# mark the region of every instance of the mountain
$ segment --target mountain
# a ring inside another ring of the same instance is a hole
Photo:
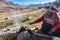
[[[21,10],[23,7],[24,9],[24,7],[18,4],[13,4],[15,3],[5,0],[0,0],[0,11],[5,11],[10,9],[13,8],[17,10]]]
[[[57,1],[47,3],[41,4],[42,3],[38,4],[33,4],[27,5],[29,6],[22,4],[24,5],[14,4],[14,3],[7,0],[0,0],[0,11],[7,11],[12,8],[16,10],[23,10],[21,11],[30,10],[32,11],[40,9],[46,5],[51,5],[56,6],[59,10],[60,6],[60,0],[55,0]]]
[[[58,7],[56,8],[60,8],[60,0],[55,0],[57,1],[47,3],[41,4],[31,4],[26,7],[26,8],[30,8],[39,9],[47,5],[52,5]]]
[[[28,5],[23,4],[20,6],[26,7]]]
[[[40,4],[31,4],[26,7],[27,8],[35,8],[36,9],[40,6],[42,5]]]
[[[3,7],[7,6],[7,1],[0,0],[0,8]]]

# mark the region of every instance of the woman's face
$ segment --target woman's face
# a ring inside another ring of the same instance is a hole
[[[50,16],[52,16],[54,12],[50,10],[46,12],[48,13],[47,14]]]

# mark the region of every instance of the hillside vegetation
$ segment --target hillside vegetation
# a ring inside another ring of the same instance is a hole
[[[40,9],[42,10],[37,10],[32,12],[26,13],[25,14],[25,15],[20,18],[19,17],[20,23],[21,26],[28,25],[30,25],[28,23],[33,21],[34,20],[38,18],[45,12],[44,9]],[[0,22],[0,27],[0,28],[9,27],[12,25],[13,25],[13,20],[6,20],[2,22]],[[3,15],[3,18],[6,17],[10,17],[10,14],[7,13],[3,14],[5,13],[1,14],[2,17]],[[27,22],[21,22],[29,18],[30,16],[31,18],[32,19],[25,21]],[[5,19],[0,18],[2,19],[0,21]]]

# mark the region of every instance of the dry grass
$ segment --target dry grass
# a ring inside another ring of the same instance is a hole
[[[3,12],[1,13],[0,14],[0,22],[6,21],[5,18],[7,18],[11,16],[12,15],[7,12]]]
[[[0,37],[0,40],[12,40],[18,35],[16,33],[12,33],[14,34],[10,34],[5,36]]]

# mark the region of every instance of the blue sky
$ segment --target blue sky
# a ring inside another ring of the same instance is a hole
[[[42,3],[52,2],[56,0],[8,0],[16,4],[24,5],[22,4],[26,5],[33,4],[37,4],[41,3],[44,4]]]

